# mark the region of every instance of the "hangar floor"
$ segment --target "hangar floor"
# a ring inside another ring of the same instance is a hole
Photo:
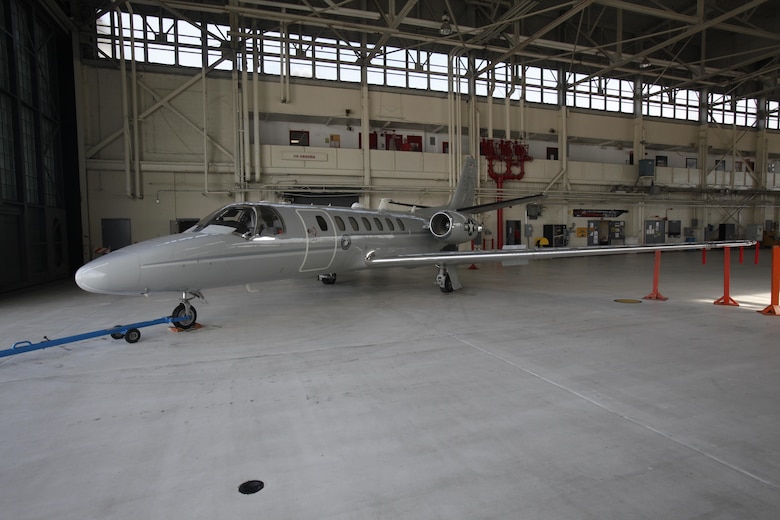
[[[741,307],[722,307],[711,304],[722,294],[722,254],[711,252],[704,267],[699,253],[664,253],[659,291],[670,300],[625,304],[614,299],[642,297],[651,291],[653,255],[551,260],[513,268],[482,264],[478,270],[460,269],[464,290],[444,296],[432,284],[432,269],[344,273],[333,287],[303,280],[272,283],[250,293],[239,287],[208,292],[209,304],[198,303],[200,330],[176,334],[161,326],[142,329],[142,341],[133,345],[105,337],[5,358],[0,363],[0,500],[4,519],[229,519],[506,518],[543,519],[776,519],[780,505],[780,319],[755,313],[769,303],[770,251],[763,251],[760,266],[734,260],[731,293]],[[174,297],[128,298],[86,294],[69,282],[0,297],[0,323],[5,349],[18,340],[60,337],[168,314],[177,302]],[[239,494],[240,483],[259,479],[266,487],[254,495]]]

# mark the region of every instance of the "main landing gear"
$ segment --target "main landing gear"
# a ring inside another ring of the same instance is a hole
[[[440,289],[442,293],[450,293],[457,289],[462,288],[457,273],[456,269],[449,270],[445,264],[441,264],[436,266],[438,270],[435,281],[435,283]]]
[[[318,280],[322,282],[323,284],[330,285],[335,284],[337,276],[336,273],[325,273],[327,274],[322,274],[318,275]]]
[[[205,299],[199,291],[182,292],[181,303],[174,308],[171,318],[189,317],[186,319],[174,322],[174,324],[177,328],[185,330],[191,328],[196,324],[197,314],[195,307],[191,305],[190,300],[196,297],[205,301]]]

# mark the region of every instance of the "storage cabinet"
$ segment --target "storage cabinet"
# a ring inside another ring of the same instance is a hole
[[[545,224],[543,227],[543,235],[548,241],[550,247],[566,247],[568,244],[568,239],[567,226],[559,224]]]

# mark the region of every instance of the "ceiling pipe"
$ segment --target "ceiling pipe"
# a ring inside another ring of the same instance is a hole
[[[253,39],[253,103],[253,121],[254,141],[253,145],[254,165],[254,176],[250,177],[250,181],[259,182],[262,170],[261,165],[260,132],[260,122],[259,93],[260,88],[259,71],[259,52],[258,39]],[[256,21],[252,20],[253,32],[257,32]]]
[[[130,162],[131,150],[129,120],[127,83],[127,75],[125,55],[125,43],[122,19],[123,14],[118,6],[115,11],[119,30],[120,52],[120,73],[121,89],[123,130],[122,130],[124,150],[124,162],[125,180],[126,196],[131,199],[135,198],[133,187],[133,179]]]
[[[133,152],[132,158],[134,173],[134,190],[136,199],[143,199],[142,178],[140,168],[140,148],[138,100],[138,79],[136,63],[135,46],[135,32],[133,11],[130,2],[126,2],[130,20],[131,71],[131,87]]]

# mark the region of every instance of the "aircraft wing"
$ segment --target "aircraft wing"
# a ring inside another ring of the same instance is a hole
[[[366,256],[366,266],[387,267],[410,267],[439,264],[454,265],[487,262],[511,262],[521,260],[542,259],[568,257],[598,256],[661,251],[691,251],[689,250],[747,247],[755,245],[756,241],[730,241],[726,242],[711,242],[626,246],[606,246],[575,248],[506,249],[500,250],[470,251],[442,251],[434,253],[395,255],[390,257],[383,257],[374,251],[369,252]]]

